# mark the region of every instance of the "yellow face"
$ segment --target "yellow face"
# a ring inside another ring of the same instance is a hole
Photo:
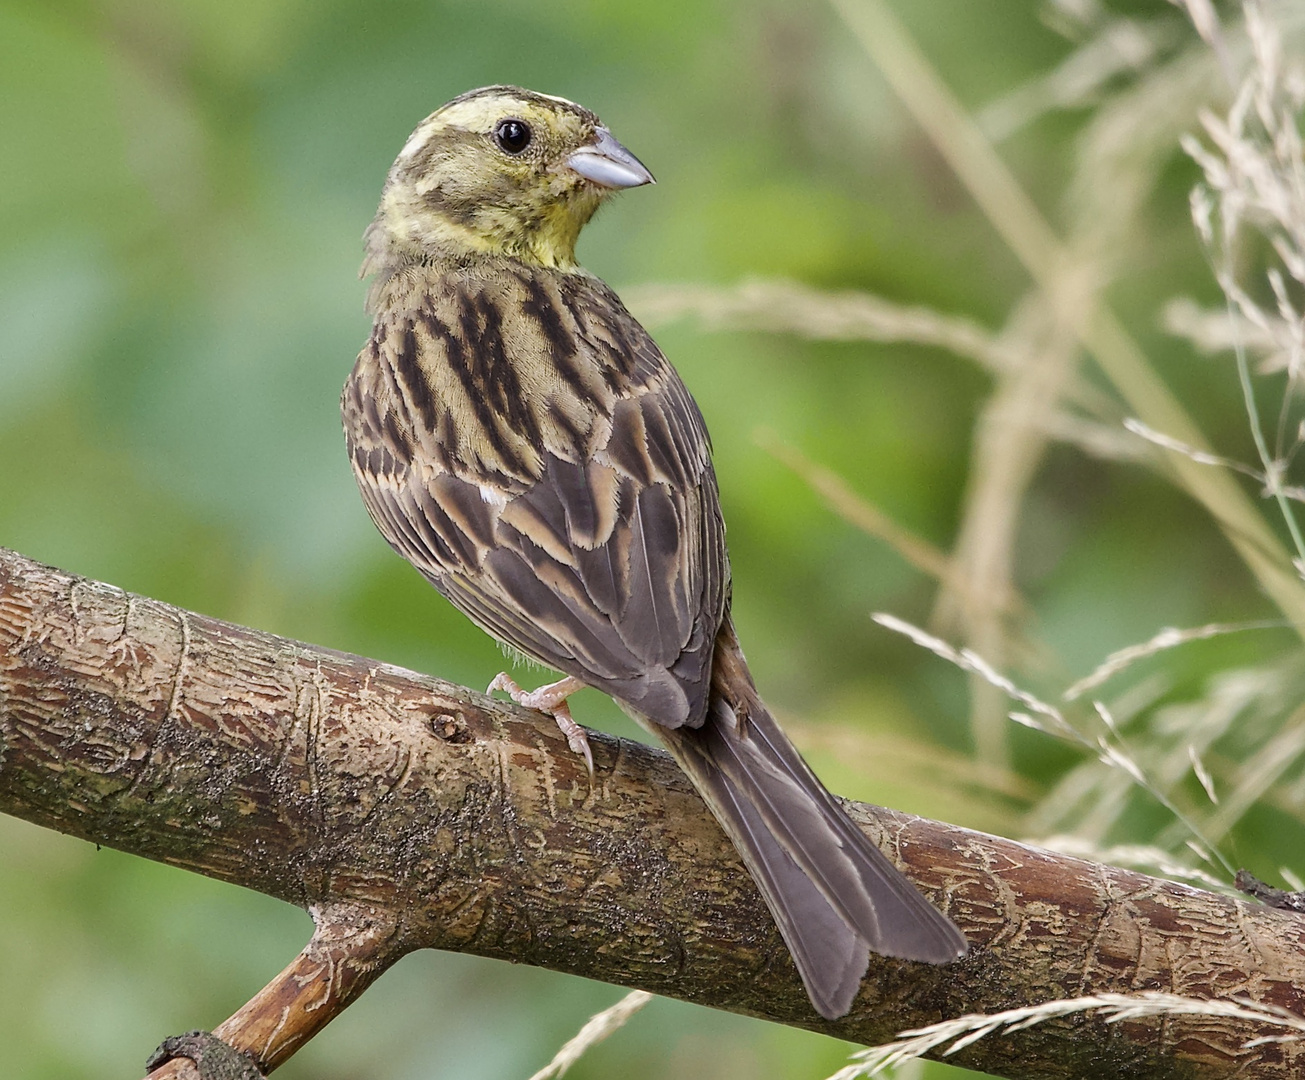
[[[593,113],[569,101],[512,87],[489,87],[462,95],[427,117],[414,131],[390,170],[376,219],[368,233],[368,271],[422,259],[470,261],[481,255],[507,255],[536,265],[573,269],[576,238],[605,196],[618,189],[653,182],[647,170],[607,132]]]

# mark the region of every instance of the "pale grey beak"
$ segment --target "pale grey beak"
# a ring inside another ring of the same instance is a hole
[[[606,128],[600,127],[597,131],[598,137],[595,143],[582,147],[571,154],[566,161],[567,166],[585,178],[601,186],[613,189],[631,188],[655,182],[653,176],[641,162],[614,138]]]

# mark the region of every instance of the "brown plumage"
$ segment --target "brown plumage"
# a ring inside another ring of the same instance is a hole
[[[849,1011],[870,952],[940,963],[964,955],[965,940],[855,827],[793,749],[758,697],[729,617],[730,575],[709,440],[700,412],[675,370],[610,288],[574,264],[574,240],[605,195],[652,179],[589,112],[572,103],[510,87],[492,87],[457,98],[419,125],[392,169],[367,244],[374,329],[344,390],[342,402],[349,453],[367,508],[385,538],[457,607],[493,636],[537,661],[608,693],[671,750],[732,838],[772,910],[816,1009],[831,1019]]]

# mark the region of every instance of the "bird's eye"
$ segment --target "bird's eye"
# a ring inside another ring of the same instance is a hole
[[[504,119],[497,124],[494,132],[497,143],[506,152],[513,155],[521,154],[529,145],[532,139],[532,131],[526,123],[517,119]]]

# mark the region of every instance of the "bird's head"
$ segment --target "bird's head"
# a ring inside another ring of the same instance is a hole
[[[467,262],[484,255],[505,255],[538,265],[570,269],[579,232],[606,196],[618,190],[654,182],[651,173],[611,135],[592,112],[564,99],[505,85],[474,90],[453,100],[426,118],[411,135],[389,172],[377,216],[368,231],[365,273],[394,267],[411,261],[448,260]]]

